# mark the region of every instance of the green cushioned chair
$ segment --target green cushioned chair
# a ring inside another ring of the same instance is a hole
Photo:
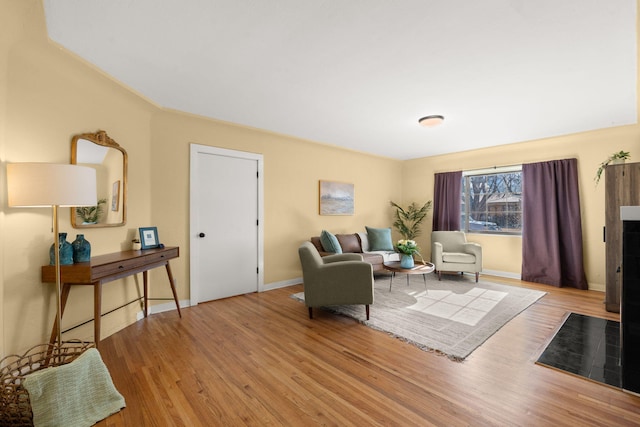
[[[312,308],[317,307],[336,305],[346,305],[365,304],[366,318],[369,319],[369,306],[374,300],[374,282],[372,264],[363,261],[362,255],[354,253],[345,253],[321,257],[313,244],[307,241],[302,244],[298,250],[303,272],[303,283],[305,303],[309,310],[309,317],[313,319]]]

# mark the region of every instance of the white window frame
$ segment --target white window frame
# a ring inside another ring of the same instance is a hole
[[[461,201],[461,215],[464,220],[461,220],[460,229],[467,233],[494,234],[501,235],[513,235],[520,236],[522,233],[521,227],[519,231],[512,231],[501,229],[491,229],[493,223],[490,221],[474,220],[478,227],[472,228],[474,224],[470,224],[469,220],[470,194],[465,186],[468,184],[468,177],[497,174],[513,173],[516,172],[522,173],[522,165],[515,165],[511,166],[496,167],[481,169],[467,171],[463,171],[462,176],[462,194],[467,200]],[[495,227],[500,227],[496,223]],[[522,195],[523,188],[521,192]]]

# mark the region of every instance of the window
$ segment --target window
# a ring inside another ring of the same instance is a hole
[[[505,234],[521,234],[522,226],[522,179],[521,166],[505,168],[497,168],[488,170],[464,172],[462,177],[461,226],[461,231],[476,233]]]

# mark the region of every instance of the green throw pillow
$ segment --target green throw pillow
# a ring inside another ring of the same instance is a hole
[[[336,236],[326,230],[322,230],[320,237],[320,240],[323,247],[327,252],[338,253],[338,254],[342,253],[342,249]]]
[[[366,226],[366,229],[369,241],[370,251],[394,251],[393,243],[391,237],[391,228],[374,228]]]

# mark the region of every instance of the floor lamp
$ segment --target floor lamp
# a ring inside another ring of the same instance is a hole
[[[53,242],[55,259],[57,309],[56,313],[58,346],[62,347],[61,332],[61,281],[60,268],[58,212],[58,207],[89,206],[97,205],[96,180],[96,170],[89,167],[66,164],[36,163],[13,163],[7,165],[7,190],[9,207],[51,207],[53,217]]]

